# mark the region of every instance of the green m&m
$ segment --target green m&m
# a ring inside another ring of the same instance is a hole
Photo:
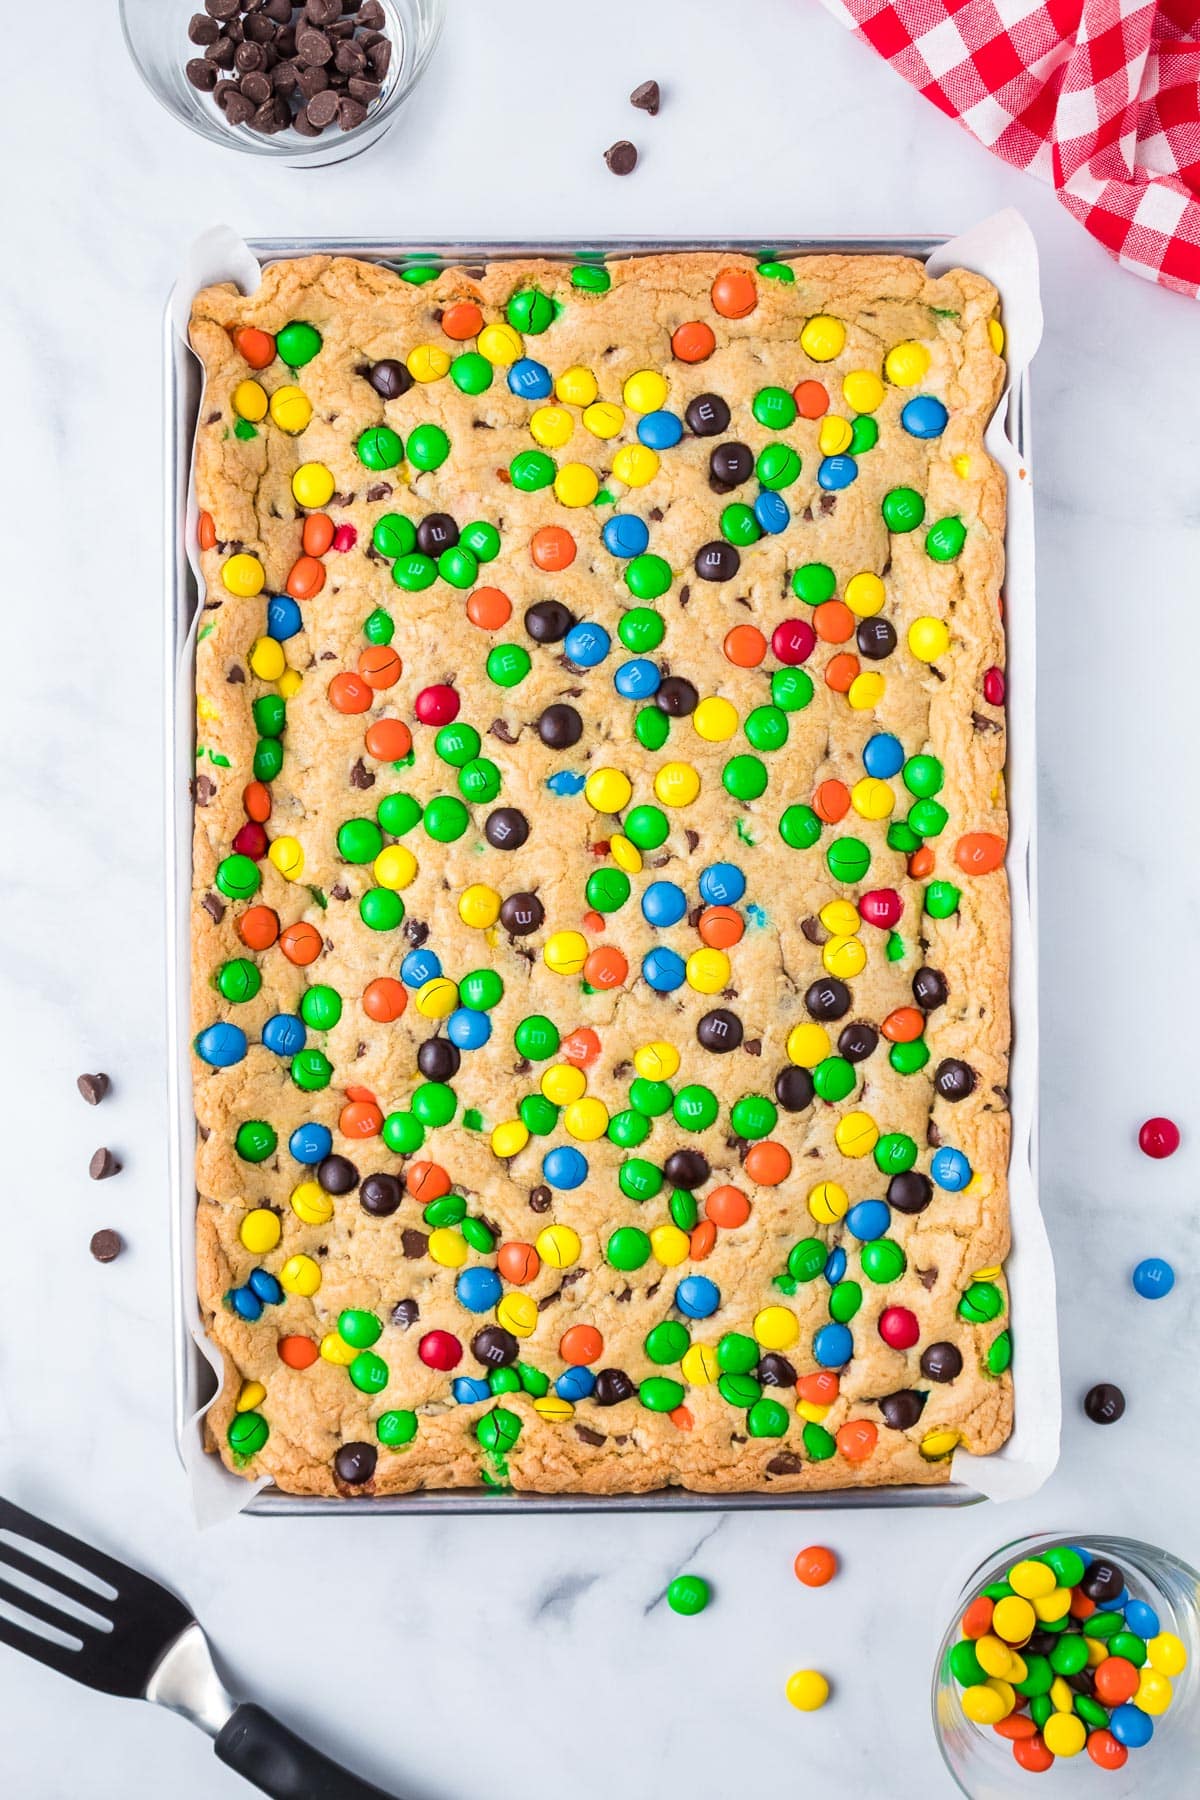
[[[333,1064],[318,1048],[310,1047],[302,1050],[291,1060],[290,1071],[294,1084],[303,1091],[312,1092],[322,1091],[329,1085],[333,1074]]]
[[[625,816],[624,833],[637,848],[643,850],[656,850],[665,842],[669,832],[669,824],[666,816],[659,808],[652,805],[640,805],[635,807]]]
[[[431,423],[425,423],[416,427],[409,435],[407,446],[408,461],[419,471],[432,471],[441,466],[450,454],[450,439],[440,427]]]
[[[674,1612],[683,1616],[694,1616],[706,1609],[710,1599],[710,1586],[703,1578],[693,1575],[681,1575],[674,1578],[668,1586],[666,1595],[668,1604]]]
[[[939,563],[955,560],[961,552],[965,542],[966,529],[961,519],[954,517],[945,517],[930,527],[926,534],[925,547],[928,556]]]
[[[815,607],[833,598],[836,591],[836,578],[833,569],[826,564],[814,562],[799,566],[792,574],[792,589],[795,596],[805,604]]]
[[[560,1034],[555,1024],[548,1018],[542,1015],[527,1015],[517,1026],[514,1035],[514,1043],[519,1054],[531,1062],[546,1060],[556,1054],[560,1045]]]
[[[386,931],[395,929],[403,921],[405,910],[402,898],[394,890],[372,887],[365,891],[359,901],[359,913],[363,923],[373,930]]]
[[[652,553],[645,552],[634,557],[625,565],[624,577],[628,591],[638,599],[655,599],[666,593],[671,586],[672,574],[669,564],[662,557]]]
[[[530,654],[523,646],[515,644],[497,644],[490,650],[486,663],[486,672],[492,682],[503,688],[513,688],[526,678],[532,665]]]
[[[554,480],[557,471],[553,459],[542,451],[528,450],[517,453],[510,464],[509,473],[512,485],[522,492],[535,492],[549,486]]]
[[[413,796],[400,792],[383,797],[379,804],[376,815],[379,825],[392,836],[403,836],[422,820],[423,812],[421,804]]]
[[[633,607],[623,614],[618,627],[619,639],[625,647],[636,654],[643,654],[658,647],[665,634],[665,626],[660,614],[649,608]]]
[[[291,368],[299,368],[311,361],[321,351],[323,340],[321,334],[313,325],[303,321],[294,320],[289,322],[276,334],[275,347],[279,358]]]
[[[373,426],[364,431],[356,441],[356,453],[364,466],[373,471],[385,471],[398,465],[404,457],[404,444],[399,434],[387,426]]]
[[[383,848],[383,835],[376,823],[363,817],[346,820],[339,828],[336,839],[338,852],[343,860],[353,865],[373,861]]]
[[[420,592],[430,587],[437,578],[437,565],[433,558],[418,552],[398,557],[393,564],[392,573],[393,582],[405,592]]]
[[[639,710],[635,718],[634,731],[639,743],[648,750],[656,751],[662,748],[670,734],[670,716],[656,706],[652,705]]]
[[[686,1130],[699,1131],[706,1129],[715,1122],[719,1109],[717,1098],[711,1089],[701,1084],[690,1084],[680,1089],[673,1100],[673,1113],[676,1123]]]
[[[925,516],[925,507],[923,499],[914,489],[907,487],[896,487],[884,495],[881,508],[884,521],[890,531],[899,534],[910,532],[920,526]]]
[[[478,352],[466,352],[454,358],[450,366],[449,374],[456,387],[463,393],[473,396],[485,392],[490,388],[494,374],[493,365]]]
[[[618,1176],[618,1183],[623,1194],[630,1199],[640,1202],[653,1198],[661,1189],[663,1184],[662,1172],[654,1163],[642,1158],[629,1158],[622,1164]]]
[[[453,796],[437,796],[428,803],[424,812],[423,822],[427,834],[437,842],[452,842],[462,836],[469,827],[470,817],[464,804]]]
[[[611,1234],[606,1245],[606,1258],[613,1268],[626,1272],[632,1272],[642,1267],[649,1259],[651,1252],[651,1243],[648,1235],[637,1227],[623,1225]]]
[[[231,1004],[239,1004],[253,999],[261,989],[262,975],[256,964],[246,958],[235,958],[224,963],[216,976],[216,986],[222,997]]]
[[[412,553],[416,547],[416,530],[412,521],[404,515],[390,513],[384,515],[376,522],[372,532],[372,546],[382,556],[390,560]]]
[[[644,1340],[644,1350],[649,1360],[659,1365],[665,1365],[678,1362],[690,1346],[690,1335],[686,1327],[680,1321],[664,1320],[652,1328]]]
[[[535,288],[518,291],[510,298],[506,310],[506,318],[516,331],[529,335],[541,335],[555,318],[555,306],[549,296]]]
[[[731,796],[742,801],[749,801],[759,798],[767,788],[768,774],[766,767],[758,757],[743,754],[731,758],[724,766],[722,773],[722,784]]]
[[[826,852],[826,864],[830,874],[836,880],[849,883],[861,881],[870,869],[871,855],[868,846],[860,840],[852,837],[844,837],[833,840]]]
[[[249,1120],[243,1122],[237,1129],[234,1142],[235,1151],[242,1160],[252,1163],[261,1163],[273,1154],[277,1146],[277,1134],[269,1123],[259,1120]]]

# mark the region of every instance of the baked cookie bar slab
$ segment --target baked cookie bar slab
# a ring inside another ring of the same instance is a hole
[[[1006,1293],[1009,1023],[1002,624],[1004,484],[982,441],[1003,377],[997,294],[982,278],[889,256],[811,256],[758,265],[739,255],[672,252],[608,263],[508,262],[410,281],[376,264],[318,256],[268,265],[254,295],[216,286],[196,297],[191,340],[206,369],[195,470],[206,597],[198,642],[193,986],[200,1300],[227,1377],[208,1427],[228,1465],[294,1494],[361,1496],[476,1485],[562,1493],[793,1491],[946,1480],[953,1448],[996,1449],[1012,1423]]]

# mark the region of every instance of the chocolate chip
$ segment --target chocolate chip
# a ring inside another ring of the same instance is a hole
[[[338,121],[340,129],[345,132],[353,130],[365,120],[367,108],[345,95],[340,102],[338,114]]]
[[[204,897],[201,904],[216,924],[220,924],[225,915],[226,909],[225,904],[210,890]]]
[[[488,729],[490,735],[495,736],[500,742],[511,745],[518,741],[518,734],[513,734],[504,718],[495,718]]]
[[[629,100],[634,107],[647,113],[652,116],[656,116],[660,107],[660,84],[654,79],[640,83],[632,92]]]
[[[265,68],[266,60],[265,53],[261,45],[248,40],[237,47],[234,59],[235,66],[242,75],[261,71]]]
[[[812,1018],[822,1021],[832,1021],[842,1018],[849,1011],[852,999],[850,991],[844,982],[830,976],[823,976],[810,985],[805,994],[805,1005]]]
[[[711,1169],[707,1157],[701,1152],[693,1149],[681,1148],[669,1154],[663,1166],[664,1174],[672,1186],[689,1192],[702,1185],[710,1177]]]
[[[939,1063],[934,1076],[934,1085],[938,1094],[947,1101],[958,1102],[969,1096],[976,1086],[977,1078],[973,1069],[966,1063],[958,1059],[948,1058]]]
[[[594,1391],[594,1398],[600,1406],[609,1406],[617,1404],[632,1397],[637,1391],[634,1383],[625,1371],[614,1368],[607,1368],[600,1371],[597,1376]]]
[[[260,109],[267,103],[271,103],[273,88],[269,77],[260,71],[246,74],[242,79],[240,85],[242,95]],[[290,110],[287,121],[290,122]]]
[[[225,21],[233,19],[240,9],[240,0],[205,0],[205,11],[213,20]]]
[[[358,12],[358,24],[362,27],[370,30],[379,31],[385,24],[385,15],[383,9],[378,0],[365,0]]]
[[[544,710],[537,722],[538,733],[543,743],[549,748],[559,750],[570,748],[579,742],[583,730],[581,717],[575,708],[566,704],[554,704]]]
[[[189,22],[188,33],[189,40],[195,45],[203,47],[213,43],[221,35],[218,21],[208,14],[194,14]]]
[[[89,1105],[95,1106],[103,1100],[110,1090],[111,1084],[110,1079],[104,1072],[94,1074],[82,1074],[77,1079],[77,1087],[80,1094]]]
[[[940,1341],[929,1344],[923,1351],[920,1361],[921,1372],[927,1379],[941,1383],[952,1382],[962,1372],[963,1358],[957,1346],[949,1341]]]
[[[89,1175],[94,1180],[102,1180],[113,1176],[121,1170],[122,1164],[107,1147],[101,1147],[94,1152],[89,1163]]]
[[[254,104],[242,94],[238,88],[226,93],[223,103],[226,116],[231,125],[238,126],[249,124],[254,118],[256,111]]]
[[[231,38],[223,35],[205,50],[205,59],[217,70],[229,70],[233,68],[237,47]]]
[[[575,616],[567,606],[555,600],[544,600],[535,603],[526,609],[523,622],[526,633],[534,642],[546,644],[561,642],[575,623]]]
[[[766,1465],[766,1470],[768,1474],[780,1476],[800,1474],[804,1466],[801,1457],[794,1452],[786,1451],[778,1453],[770,1459]]]
[[[414,1298],[407,1298],[398,1302],[393,1308],[390,1316],[392,1323],[401,1329],[407,1329],[419,1319],[419,1304]]]
[[[656,705],[670,717],[685,717],[694,713],[699,703],[698,691],[692,682],[682,677],[670,676],[662,681],[654,697]]]
[[[256,14],[247,17],[243,24],[245,43],[262,47],[274,44],[276,36],[276,24],[264,14]]]
[[[740,569],[740,555],[735,546],[723,540],[714,540],[700,547],[695,556],[694,564],[697,575],[702,579],[712,582],[725,582],[734,578]]]
[[[461,1053],[455,1045],[445,1038],[435,1036],[425,1040],[418,1049],[417,1056],[418,1069],[427,1081],[447,1083],[457,1074],[461,1063]]]
[[[297,66],[297,85],[300,93],[306,101],[329,88],[329,78],[324,68],[310,66],[299,62]]]
[[[539,928],[544,919],[544,908],[537,896],[529,892],[519,892],[505,898],[500,909],[500,922],[512,936],[525,936]]]
[[[404,395],[413,385],[414,379],[402,362],[387,358],[375,362],[364,371],[366,378],[375,391],[386,400],[394,400]]]
[[[346,1157],[337,1153],[333,1153],[321,1160],[316,1169],[316,1177],[318,1184],[324,1192],[337,1196],[351,1192],[359,1183],[359,1173],[355,1165]]]
[[[389,1217],[399,1209],[403,1197],[401,1183],[396,1176],[383,1172],[377,1172],[367,1176],[362,1183],[359,1192],[359,1202],[364,1212],[374,1217]]]
[[[880,1411],[886,1425],[892,1430],[903,1431],[911,1429],[919,1421],[927,1399],[926,1395],[912,1389],[899,1391],[880,1399]]]
[[[337,70],[349,77],[361,75],[366,66],[366,52],[352,40],[343,40],[337,44],[334,55],[334,65]]]
[[[426,1254],[428,1246],[428,1234],[410,1227],[403,1230],[401,1236],[402,1249],[404,1257],[409,1260],[419,1260]]]
[[[817,947],[823,946],[832,935],[815,916],[808,916],[801,923],[801,931],[806,940]]]
[[[377,1450],[371,1444],[361,1441],[355,1441],[343,1445],[337,1450],[334,1460],[335,1474],[346,1485],[360,1486],[371,1480],[375,1473],[377,1462]]]
[[[333,44],[326,33],[306,24],[297,30],[296,43],[296,53],[301,62],[311,67],[323,67],[331,61],[334,53]]]
[[[390,42],[385,39],[372,43],[368,50],[368,61],[376,77],[381,81],[386,75],[390,66],[392,47]]]
[[[337,94],[330,89],[326,89],[309,100],[304,110],[310,123],[320,130],[333,123],[338,114],[339,100]]]
[[[514,1335],[505,1328],[495,1325],[488,1325],[481,1328],[472,1339],[471,1348],[476,1360],[487,1367],[494,1368],[510,1367],[517,1362],[520,1354],[518,1342]]]
[[[726,492],[748,480],[754,469],[754,456],[749,447],[742,442],[730,441],[715,447],[710,456],[710,480],[717,485],[719,491]]]
[[[185,66],[185,76],[190,85],[202,92],[211,92],[216,86],[219,76],[218,64],[205,58],[190,59]]]
[[[730,417],[730,408],[721,396],[711,393],[704,393],[695,397],[688,405],[685,412],[685,420],[689,430],[696,436],[709,436],[718,435],[728,428]]]
[[[736,1014],[725,1008],[716,1008],[703,1015],[697,1025],[696,1034],[701,1047],[714,1054],[722,1054],[735,1050],[741,1045],[743,1037],[743,1026]]]
[[[97,1262],[106,1263],[114,1261],[120,1254],[124,1247],[123,1241],[118,1232],[112,1229],[102,1229],[93,1234],[89,1246],[91,1254]]]
[[[382,91],[381,83],[359,76],[353,76],[348,80],[347,91],[351,99],[355,100],[367,108],[378,99]]]
[[[612,145],[604,154],[604,160],[611,173],[621,176],[631,173],[637,164],[638,154],[636,147],[627,140],[620,140]]]
[[[376,778],[375,774],[367,769],[363,758],[359,757],[352,767],[349,778],[350,784],[353,788],[363,790],[371,788],[375,783]]]
[[[780,1106],[787,1112],[799,1112],[811,1105],[815,1094],[815,1086],[808,1070],[789,1065],[780,1070],[774,1085],[775,1096]]]
[[[304,11],[304,18],[312,26],[320,28],[333,24],[341,19],[343,9],[341,0],[305,0]]]
[[[522,847],[529,838],[529,824],[523,812],[513,807],[501,807],[493,810],[485,820],[484,833],[488,843],[498,850],[513,851]]]

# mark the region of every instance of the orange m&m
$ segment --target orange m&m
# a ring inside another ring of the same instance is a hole
[[[306,921],[298,921],[284,928],[279,940],[280,948],[287,960],[296,966],[308,966],[321,954],[324,947],[323,938],[315,926]]]
[[[810,379],[799,382],[793,390],[793,397],[801,417],[815,420],[824,416],[829,407],[829,395],[823,384],[816,380]]]
[[[743,1165],[748,1178],[762,1186],[775,1186],[784,1181],[791,1171],[792,1158],[784,1145],[770,1140],[762,1140],[754,1144],[748,1152]]]
[[[214,548],[217,541],[215,526],[211,514],[203,510],[198,517],[197,539],[200,550],[208,550]]]
[[[393,1022],[402,1016],[407,1006],[407,992],[402,982],[393,977],[378,977],[369,982],[362,994],[363,1011],[374,1021],[384,1023]]]
[[[306,554],[298,558],[289,572],[285,585],[287,594],[298,600],[311,599],[323,589],[326,577],[325,566],[311,555]]]
[[[878,1429],[871,1420],[857,1419],[847,1422],[841,1426],[836,1434],[837,1447],[842,1456],[853,1462],[864,1461],[871,1455],[877,1445]]]
[[[742,624],[732,628],[725,637],[723,644],[723,653],[728,661],[738,667],[750,668],[760,666],[766,654],[767,643],[763,633],[753,626]]]
[[[274,336],[260,329],[252,327],[241,327],[233,333],[234,344],[239,353],[252,369],[263,370],[276,358],[276,346]]]
[[[799,1552],[794,1561],[794,1571],[797,1577],[804,1585],[815,1588],[826,1585],[838,1571],[838,1560],[834,1552],[822,1545],[811,1545]]]
[[[240,917],[237,928],[243,943],[252,950],[260,951],[270,948],[277,940],[279,933],[279,922],[276,913],[264,904],[249,907]]]
[[[563,1361],[573,1365],[589,1364],[599,1359],[604,1349],[604,1342],[600,1333],[593,1325],[579,1324],[568,1328],[563,1334],[559,1344],[559,1352]]]
[[[973,875],[981,875],[995,870],[1002,866],[1007,848],[1005,841],[992,833],[968,833],[958,840],[955,850],[955,861],[964,872]]]
[[[535,566],[546,572],[562,572],[574,561],[577,551],[575,539],[570,532],[563,527],[550,525],[542,527],[535,531],[530,541],[530,554]]]
[[[708,1194],[705,1200],[705,1216],[717,1226],[723,1229],[734,1229],[745,1223],[750,1215],[750,1203],[743,1191],[732,1185],[722,1185]]]
[[[441,318],[441,327],[444,334],[456,341],[462,341],[477,336],[483,328],[483,315],[478,305],[470,301],[459,301],[446,308]]]
[[[319,1353],[318,1346],[310,1339],[301,1335],[290,1335],[278,1339],[276,1348],[279,1358],[289,1367],[296,1370],[303,1370],[312,1366],[318,1359]]]
[[[428,1203],[449,1193],[451,1185],[449,1174],[440,1164],[427,1160],[421,1160],[410,1165],[405,1174],[405,1182],[408,1193],[423,1203]]]
[[[579,1027],[562,1040],[561,1049],[566,1060],[578,1067],[588,1067],[599,1056],[601,1048],[600,1040],[596,1032],[589,1027]]]
[[[725,906],[706,907],[698,923],[698,932],[703,943],[709,947],[724,949],[737,944],[743,936],[745,927],[742,917],[734,908]]]
[[[358,672],[373,690],[383,690],[395,685],[402,673],[402,661],[397,652],[384,645],[367,645],[358,659]]]
[[[828,823],[837,823],[846,816],[851,803],[849,790],[840,780],[830,779],[820,783],[813,796],[813,806],[819,818]]]
[[[583,967],[583,979],[595,989],[608,990],[621,986],[628,976],[629,968],[627,958],[617,946],[607,945],[592,950],[585,959]]]
[[[367,711],[373,703],[373,691],[370,686],[360,675],[344,670],[332,678],[327,689],[327,696],[333,708],[345,714],[355,714]]]
[[[407,756],[412,746],[411,730],[404,721],[389,716],[372,722],[364,736],[365,747],[371,756],[381,761],[399,761]]]
[[[672,351],[677,360],[688,363],[699,363],[712,355],[716,347],[716,339],[711,327],[702,321],[689,321],[679,326],[673,334],[671,340]]]
[[[512,612],[511,602],[502,590],[488,585],[474,590],[467,602],[466,610],[468,619],[476,627],[486,630],[496,630],[502,628],[510,619]]]
[[[364,1139],[378,1135],[383,1125],[383,1115],[377,1104],[369,1101],[352,1101],[343,1107],[339,1115],[339,1128],[345,1137]]]
[[[710,296],[715,311],[723,317],[737,319],[745,317],[754,310],[757,304],[757,288],[752,276],[744,270],[726,269],[720,272],[712,285]]]
[[[511,1284],[519,1286],[526,1285],[534,1279],[540,1270],[541,1262],[535,1247],[522,1241],[513,1240],[500,1245],[497,1258],[497,1268],[502,1277]]]
[[[244,788],[242,798],[243,806],[248,818],[259,823],[265,823],[271,816],[271,801],[270,790],[264,782],[253,781]]]
[[[302,547],[309,558],[322,557],[330,548],[335,538],[335,528],[332,520],[328,515],[318,512],[306,516],[302,530]]]

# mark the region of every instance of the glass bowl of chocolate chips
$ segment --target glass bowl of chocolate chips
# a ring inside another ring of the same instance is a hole
[[[152,93],[175,117],[211,142],[299,166],[318,166],[355,156],[385,133],[423,73],[438,39],[446,0],[121,0],[122,29],[135,64]]]

